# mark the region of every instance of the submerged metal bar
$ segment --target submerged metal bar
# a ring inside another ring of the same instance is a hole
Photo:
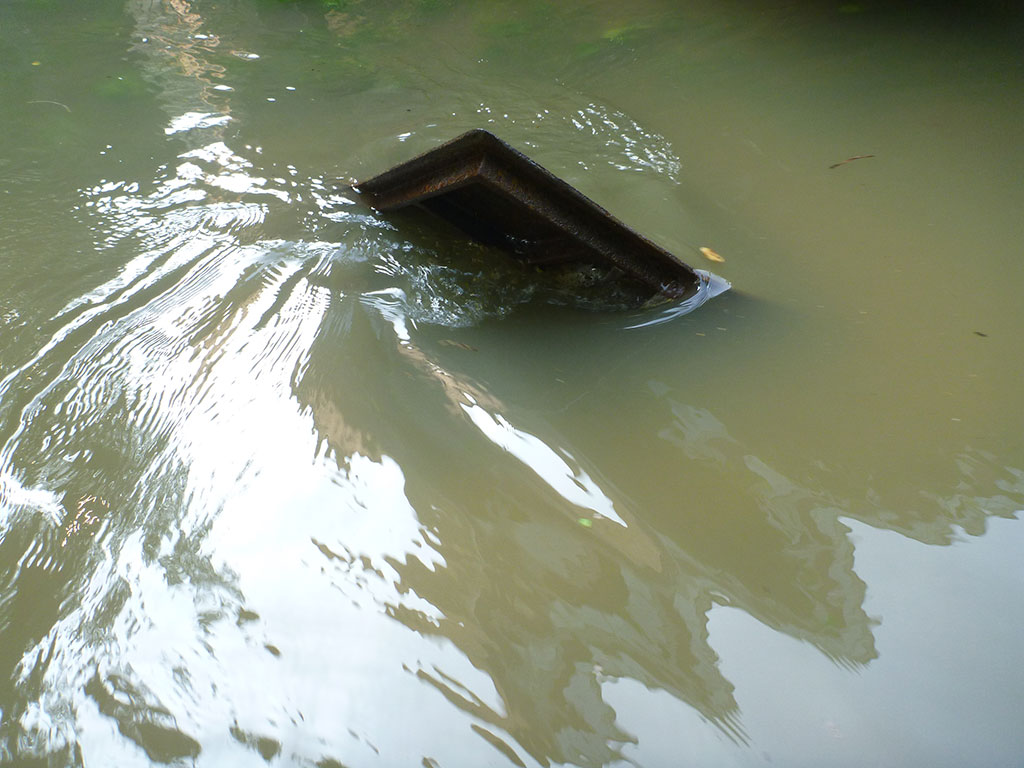
[[[507,250],[527,263],[538,265],[577,263],[620,271],[651,289],[674,298],[684,298],[696,292],[700,279],[689,266],[625,225],[583,194],[489,132],[478,128],[354,186],[376,210],[389,211],[416,205],[450,222],[475,240]]]

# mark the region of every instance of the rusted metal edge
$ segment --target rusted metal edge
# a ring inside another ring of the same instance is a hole
[[[354,186],[373,208],[385,212],[416,205],[444,218],[478,241],[503,248],[528,263],[540,265],[573,262],[617,269],[653,290],[674,298],[685,298],[696,292],[700,280],[692,268],[630,228],[567,183],[487,131],[477,128]]]

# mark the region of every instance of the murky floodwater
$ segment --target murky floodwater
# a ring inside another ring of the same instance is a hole
[[[6,0],[0,15],[0,760],[13,765],[387,766],[598,765],[1022,765],[1024,599],[1024,308],[1024,75],[1019,18],[996,10],[910,11],[879,3],[539,2],[180,0]],[[346,186],[474,126],[490,128],[672,252],[733,282],[734,289],[688,315],[575,306],[568,292],[418,219],[375,215]],[[699,245],[721,252],[724,264],[704,262]]]

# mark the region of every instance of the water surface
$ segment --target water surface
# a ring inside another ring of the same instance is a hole
[[[17,765],[311,765],[1020,765],[1024,614],[1023,263],[1024,85],[1019,16],[997,6],[932,12],[864,3],[540,2],[12,1],[0,11],[0,602],[0,761]],[[491,129],[673,253],[732,282],[734,289],[685,316],[665,307],[626,311],[587,300],[419,218],[376,215],[347,186],[475,126]],[[712,247],[726,262],[706,263],[698,247]]]

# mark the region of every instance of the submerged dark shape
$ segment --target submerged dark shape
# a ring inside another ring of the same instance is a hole
[[[354,186],[376,210],[389,211],[415,205],[452,223],[477,241],[502,248],[527,263],[543,267],[555,265],[588,265],[643,285],[647,290],[673,298],[686,298],[697,292],[701,280],[694,270],[663,249],[635,232],[581,193],[488,131],[476,129]]]

